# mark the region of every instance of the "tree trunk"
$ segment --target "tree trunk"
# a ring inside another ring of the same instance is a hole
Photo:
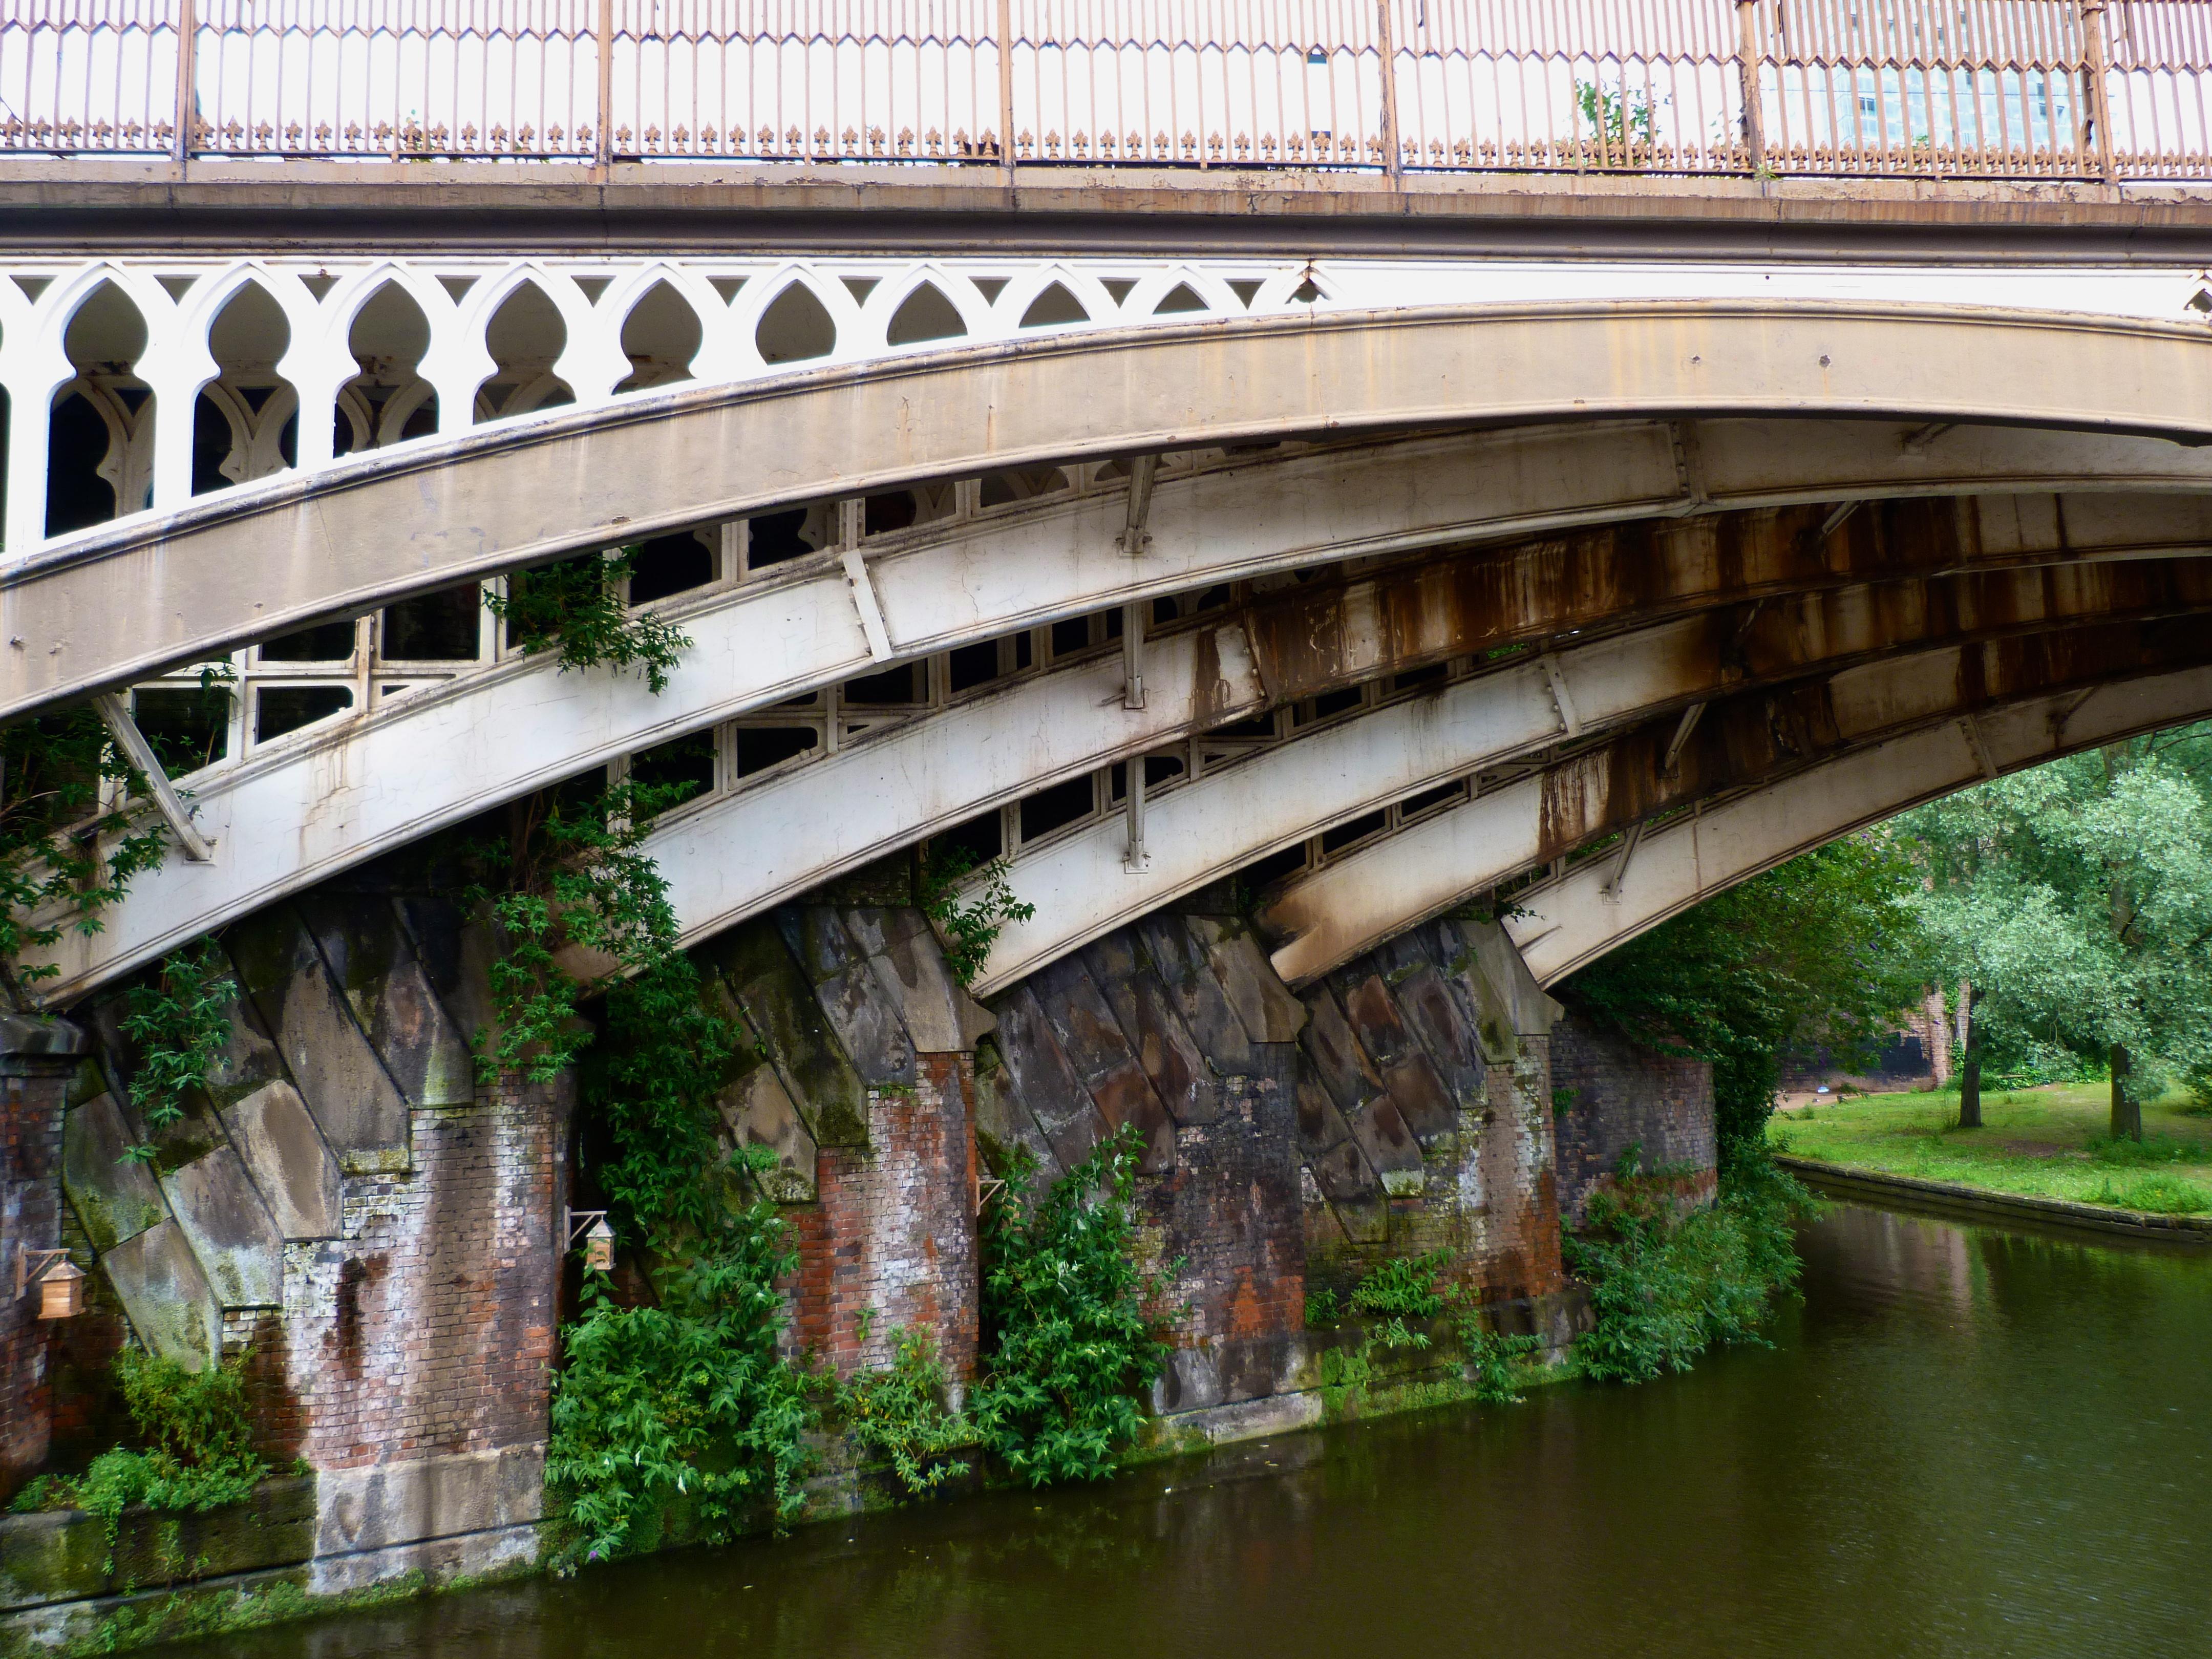
[[[2114,1139],[2128,1139],[2141,1141],[2142,1135],[2140,1103],[2130,1085],[2132,1066],[2131,1057],[2124,1043],[2112,1043],[2110,1052],[2112,1084],[2111,1088],[2110,1135]]]
[[[1961,1130],[1983,1127],[1980,1097],[1981,1057],[1978,1050],[1970,1047],[1960,1068],[1960,1103],[1958,1126]]]

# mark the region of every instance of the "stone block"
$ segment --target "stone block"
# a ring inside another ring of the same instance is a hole
[[[775,913],[775,921],[789,949],[810,981],[817,984],[846,972],[859,963],[864,953],[847,930],[840,913],[834,908],[817,904],[784,906]]]
[[[406,894],[397,896],[392,903],[406,930],[412,949],[445,1012],[465,1046],[495,1022],[489,983],[489,970],[501,947],[494,928],[474,921],[468,909],[454,900],[439,896]]]
[[[1380,1198],[1384,1191],[1381,1180],[1368,1164],[1358,1144],[1347,1133],[1346,1140],[1326,1153],[1308,1156],[1306,1164],[1319,1194],[1333,1202]]]
[[[318,1482],[315,1554],[332,1556],[520,1525],[538,1520],[542,1515],[544,1448],[542,1443],[483,1451],[441,1455],[322,1473]]]
[[[969,1052],[994,1024],[991,1015],[973,1000],[946,968],[941,950],[921,911],[878,908],[852,912],[847,919],[855,937],[867,948],[869,963],[883,991],[893,1002],[915,1050],[921,1053]]]
[[[725,1087],[717,1098],[717,1109],[734,1145],[763,1146],[775,1153],[776,1166],[763,1174],[763,1186],[775,1201],[784,1203],[811,1202],[817,1195],[817,1145],[791,1095],[772,1065],[763,1061]]]
[[[233,930],[228,939],[242,985],[250,994],[311,1114],[343,1167],[366,1170],[405,1167],[409,1107],[401,1089],[381,1062],[328,969],[312,935],[290,905],[277,905],[258,913]]]
[[[216,1577],[304,1561],[313,1553],[317,1482],[313,1477],[290,1477],[265,1481],[244,1503],[204,1512],[157,1511],[137,1507],[125,1511],[118,1524],[112,1583],[141,1586]]]
[[[1173,1167],[1176,1162],[1175,1125],[1140,1066],[1133,1059],[1091,1084],[1091,1091],[1098,1111],[1109,1129],[1118,1130],[1124,1123],[1134,1124],[1145,1150],[1139,1170],[1147,1174],[1159,1173]]]
[[[221,1351],[221,1317],[215,1298],[183,1230],[173,1220],[165,1220],[100,1255],[99,1261],[136,1332],[149,1349],[192,1370],[203,1370]]]
[[[1292,1086],[1296,1122],[1301,1152],[1308,1158],[1329,1151],[1348,1139],[1349,1130],[1308,1055],[1298,1054]]]
[[[1385,1092],[1383,1082],[1364,1054],[1331,991],[1325,985],[1310,988],[1303,998],[1310,1017],[1300,1043],[1331,1097],[1348,1120],[1358,1109]]]
[[[1094,1108],[1088,1091],[1077,1074],[1029,985],[1021,985],[997,998],[994,1011],[998,1022],[994,1041],[1011,1080],[1011,1095],[1048,1134],[1054,1126],[1092,1114]]]
[[[1370,973],[1354,978],[1343,986],[1343,1006],[1355,1036],[1375,1067],[1401,1118],[1424,1146],[1457,1127],[1456,1105],[1417,1041],[1401,1019],[1396,1006],[1381,975]]]
[[[226,1012],[227,1041],[222,1054],[210,1072],[208,1092],[219,1110],[276,1080],[289,1080],[276,1043],[241,988],[234,996]]]
[[[1401,1020],[1419,1042],[1456,1105],[1462,1109],[1474,1106],[1483,1100],[1486,1065],[1478,1036],[1460,1000],[1453,995],[1437,964],[1425,960],[1392,984],[1393,994]]]
[[[1117,1017],[1076,955],[1059,959],[1030,976],[1029,982],[1038,1006],[1078,1076],[1094,1093],[1099,1080],[1132,1064],[1135,1053]]]
[[[915,1047],[891,998],[886,994],[870,964],[864,959],[816,984],[813,994],[846,1055],[866,1084],[912,1087],[915,1082]]]
[[[283,1238],[294,1241],[337,1237],[342,1231],[341,1170],[299,1094],[287,1080],[270,1081],[223,1110],[222,1120],[249,1175],[258,1189]]]
[[[474,1097],[474,1071],[466,1039],[449,1018],[392,903],[383,896],[310,890],[297,901],[299,910],[363,1033],[410,1103],[415,1105],[465,1104]]]
[[[1025,1149],[1036,1161],[1039,1180],[1048,1182],[1056,1179],[1064,1167],[1054,1148],[1021,1099],[1007,1066],[999,1065],[978,1073],[975,1088],[975,1132],[987,1174],[1006,1168],[1006,1158],[1017,1146]]]
[[[865,1145],[867,1139],[866,1085],[841,1047],[808,980],[794,959],[775,921],[763,918],[723,934],[696,952],[696,960],[714,969],[719,982],[769,1052],[817,1145]]]
[[[1345,1115],[1352,1139],[1387,1189],[1396,1193],[1407,1182],[1393,1180],[1394,1176],[1413,1176],[1416,1186],[1425,1169],[1419,1143],[1388,1095],[1376,1097],[1364,1107]]]
[[[1512,1030],[1520,1035],[1546,1035],[1562,1015],[1562,1006],[1547,995],[1535,981],[1504,929],[1498,923],[1447,919],[1441,924],[1449,937],[1455,934],[1463,942],[1474,966],[1504,1006]]]
[[[1150,960],[1139,953],[1131,930],[1122,929],[1086,946],[1079,953],[1092,980],[1107,1000],[1154,1090],[1171,1117],[1179,1125],[1209,1124],[1220,1118],[1221,1097],[1207,1063],[1170,1006]]]
[[[1285,1042],[1297,1041],[1308,1019],[1308,1008],[1279,979],[1256,938],[1242,921],[1226,921],[1216,918],[1193,916],[1186,922],[1194,936],[1204,939],[1225,997],[1237,1012],[1250,1040],[1255,1042]]]
[[[74,1510],[21,1514],[0,1514],[0,1608],[33,1607],[100,1595],[108,1582],[104,1568],[108,1552],[104,1525],[97,1516]]]
[[[162,1185],[176,1219],[186,1236],[218,1305],[226,1308],[282,1306],[283,1239],[274,1219],[255,1189],[236,1151],[226,1145],[165,1176]]]
[[[1155,913],[1134,924],[1133,929],[1150,959],[1159,987],[1214,1073],[1220,1075],[1250,1074],[1261,1068],[1251,1039],[1223,986],[1210,954],[1206,936],[1193,924],[1194,919],[1170,913]]]
[[[145,1164],[123,1156],[135,1139],[112,1096],[103,1093],[66,1114],[64,1128],[64,1187],[70,1204],[94,1249],[104,1255],[167,1218],[167,1210],[156,1180]]]

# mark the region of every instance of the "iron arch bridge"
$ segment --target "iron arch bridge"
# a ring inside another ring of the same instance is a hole
[[[602,767],[701,786],[650,839],[689,938],[714,933],[919,839],[951,834],[996,857],[1037,915],[1000,936],[977,988],[996,990],[1120,925],[1226,875],[1264,881],[1278,971],[1298,984],[1474,894],[1522,883],[1516,937],[1546,981],[1789,854],[1979,777],[2207,711],[2212,356],[2202,282],[2185,270],[1171,259],[496,261],[378,258],[27,265],[0,289],[0,372],[10,398],[0,708],[10,719],[99,696],[127,739],[177,720],[210,662],[238,677],[231,712],[165,801],[182,847],[104,921],[33,955],[60,1004],[235,917],[529,791]],[[481,592],[534,563],[622,544],[641,550],[630,598],[690,638],[665,688],[513,649],[482,613]]]

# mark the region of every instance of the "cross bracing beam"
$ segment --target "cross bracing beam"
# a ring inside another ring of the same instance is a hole
[[[1765,787],[1899,728],[1977,711],[2058,686],[2111,684],[2108,678],[2145,673],[2212,653],[2201,615],[2150,623],[2102,623],[1881,662],[1714,701],[1668,767],[1678,720],[1668,713],[1547,764],[1535,765],[1284,882],[1258,914],[1261,927],[1283,942],[1272,952],[1274,968],[1291,984],[1306,984],[1417,923],[1489,893],[1508,881],[1618,837],[1618,845],[1591,860],[1600,870],[1595,901],[1610,906],[1634,896],[1649,875],[1644,853],[1658,817],[1733,792]]]
[[[1362,714],[1158,795],[1147,805],[1149,867],[1139,876],[1123,868],[1118,823],[1095,823],[1013,858],[1007,876],[1016,898],[1036,907],[1031,920],[1008,923],[978,976],[979,994],[998,989],[1120,925],[1331,826],[1353,821],[1490,765],[1554,746],[1568,737],[1544,662],[1528,660]],[[1939,623],[1911,647],[1901,635],[1885,653],[1844,653],[1842,672],[1815,641],[1794,667],[1796,673],[1824,668],[1837,731],[1856,738],[1952,713],[2021,688],[2039,689],[2061,670],[2077,685],[2149,672],[2212,652],[2203,617],[2160,607],[2151,620],[2039,623],[2041,631],[1926,649],[1950,630]],[[1570,686],[1584,728],[1594,732],[1656,714],[1741,681],[1739,670],[1719,653],[1722,617],[1700,616],[1561,653],[1555,665]]]
[[[2114,606],[2186,605],[2198,580],[2186,569],[2146,587],[2149,556],[2212,541],[2212,498],[2099,496],[2045,503],[1992,497],[1975,507],[1922,499],[1877,504],[1847,544],[1814,545],[1818,507],[1660,520],[1398,564],[1264,597],[1233,623],[1150,649],[1164,700],[1100,722],[1079,678],[924,716],[927,733],[881,733],[803,773],[714,799],[660,831],[653,848],[670,868],[697,872],[680,912],[695,938],[996,803],[1263,708],[1505,642],[1596,632],[1773,593],[1832,590],[1859,575],[1980,566],[1984,522],[1995,525],[1996,563],[2034,567],[2094,550],[2108,562],[2027,577],[1991,571],[1940,589],[1846,587],[1809,610],[1778,608],[1737,646],[1786,665],[1790,650],[1761,643],[1797,628],[1819,635],[1832,655],[1894,641],[1897,618],[1929,609],[1990,628]],[[42,959],[60,969],[50,994],[65,999],[253,908],[517,794],[671,737],[874,666],[833,562],[724,592],[677,612],[696,642],[659,698],[630,678],[560,673],[548,658],[516,660],[198,777],[195,799],[218,845],[212,863],[149,871],[97,935],[69,932]],[[1061,580],[1083,594],[1091,514],[1066,503],[1049,514],[981,526],[948,545],[975,594],[1002,592],[1018,622]],[[1176,561],[1184,588],[1244,568],[1313,523],[1297,509],[1271,517],[1281,474],[1264,467],[1211,481],[1218,498],[1186,516],[1206,530]],[[1347,457],[1279,464],[1307,488],[1382,475],[1388,500],[1476,447],[1466,440]],[[908,579],[896,591],[926,597],[929,584]],[[1504,453],[1540,457],[1524,436]]]
[[[1257,318],[1010,342],[708,387],[656,392],[342,460],[325,471],[264,482],[54,543],[0,574],[0,718],[335,615],[520,564],[771,507],[1079,458],[1416,428],[1682,416],[1881,416],[2197,438],[2212,434],[2212,335],[2198,325],[1973,308],[1731,300],[1500,305]],[[1703,456],[1682,453],[1664,497],[1693,508],[1711,497]]]
[[[1635,876],[1616,903],[1601,896],[1607,860],[1597,859],[1573,866],[1559,878],[1515,895],[1521,910],[1506,927],[1539,982],[1552,985],[1693,904],[1799,854],[1923,803],[1983,781],[1984,759],[1958,720],[1945,719],[1824,763],[1767,788],[1670,820],[1647,831],[1638,849]],[[2148,732],[2212,717],[2212,668],[2200,666],[2100,686],[2085,699],[2076,690],[2030,699],[1982,712],[1974,724],[2000,775]]]

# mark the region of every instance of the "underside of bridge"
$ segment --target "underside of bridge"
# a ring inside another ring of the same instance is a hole
[[[1054,1175],[1123,1124],[1142,1137],[1147,1252],[1177,1273],[1175,1359],[1152,1402],[1164,1437],[1227,1438],[1314,1420],[1325,1340],[1305,1329],[1305,1299],[1389,1256],[1434,1249],[1497,1320],[1560,1342],[1576,1318],[1558,1231],[1620,1148],[1712,1172],[1710,1077],[1579,1025],[1549,993],[1619,944],[1781,860],[1977,781],[2212,713],[2212,343],[2179,268],[1907,298],[1929,273],[1868,269],[1759,299],[1742,270],[1620,273],[1620,298],[1534,298],[1530,273],[1434,265],[1406,301],[1354,261],[1064,259],[860,269],[636,258],[547,273],[360,253],[258,273],[61,259],[0,295],[11,410],[0,706],[21,730],[94,700],[118,746],[160,759],[169,786],[101,809],[175,843],[88,928],[70,896],[49,892],[11,970],[10,1103],[59,1181],[21,1180],[20,1224],[94,1267],[94,1315],[59,1332],[13,1319],[6,1456],[17,1476],[101,1431],[94,1376],[125,1332],[192,1365],[247,1352],[270,1447],[314,1466],[319,1584],[481,1569],[531,1553],[570,1212],[603,1202],[572,1079],[481,1080],[471,1041],[490,1024],[496,933],[461,889],[457,849],[623,780],[690,788],[643,838],[709,994],[758,1040],[719,1097],[722,1139],[774,1152],[765,1183],[802,1240],[791,1339],[848,1374],[924,1328],[959,1376],[977,1355],[976,1209],[1018,1146]],[[180,1124],[143,1121],[127,996],[164,956],[211,936],[230,972],[227,1050]],[[665,679],[529,647],[495,617],[533,569],[629,547],[624,606],[684,636]],[[999,884],[1006,922],[963,984],[927,910],[947,848],[975,863],[954,903]]]

